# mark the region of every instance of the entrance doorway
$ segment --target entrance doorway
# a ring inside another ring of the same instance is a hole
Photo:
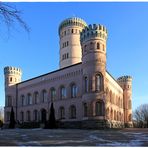
[[[42,109],[41,112],[41,122],[44,123],[46,122],[46,114],[47,114],[45,109]]]

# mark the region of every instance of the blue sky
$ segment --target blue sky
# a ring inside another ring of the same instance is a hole
[[[29,35],[17,24],[14,25],[12,29],[8,31],[4,24],[0,24],[0,96],[0,105],[4,107],[4,83],[3,68],[6,66],[14,66],[22,68],[23,72],[22,80],[26,80],[39,75],[55,70],[59,68],[59,46],[58,27],[61,21],[67,18],[75,16],[79,17],[85,20],[89,24],[98,23],[102,24],[106,26],[108,30],[107,53],[107,69],[113,76],[113,77],[117,78],[123,75],[131,75],[133,78],[133,109],[134,109],[141,104],[148,103],[148,33],[148,2],[139,3],[139,2],[95,2],[65,2],[59,3],[55,2],[41,3],[43,2],[35,3],[22,3],[13,3],[18,9],[23,11],[22,17],[27,23],[31,29],[31,31]]]

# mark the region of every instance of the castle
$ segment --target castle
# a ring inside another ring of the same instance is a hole
[[[60,54],[59,69],[55,71],[24,81],[21,81],[22,70],[19,68],[8,66],[4,68],[5,82],[5,123],[9,123],[11,108],[13,106],[15,114],[15,119],[21,122],[39,122],[43,123],[48,120],[51,102],[53,102],[55,111],[55,117],[57,121],[60,121],[60,127],[65,127],[97,128],[107,127],[111,128],[126,127],[132,127],[132,80],[131,76],[123,76],[118,78],[116,81],[106,69],[106,52],[107,30],[104,26],[99,24],[87,25],[85,21],[76,17],[74,17],[63,20],[59,27],[60,49]]]

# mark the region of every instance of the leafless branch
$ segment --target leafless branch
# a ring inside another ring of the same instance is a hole
[[[24,31],[30,32],[30,28],[28,26],[23,20],[21,17],[21,11],[17,10],[15,7],[11,6],[10,5],[6,3],[0,2],[0,18],[7,26],[9,28],[16,22],[17,22],[26,30]]]

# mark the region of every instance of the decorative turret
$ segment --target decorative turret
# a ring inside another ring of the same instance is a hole
[[[12,67],[13,66],[8,66],[4,68],[5,82],[5,87],[11,86],[20,82],[21,82],[21,80],[22,72],[20,68]]]
[[[123,77],[119,77],[117,80],[117,81],[122,88],[123,90],[123,98],[124,104],[123,102],[124,106],[124,118],[126,125],[126,126],[131,127],[132,125],[132,77],[130,76],[121,76]]]
[[[99,64],[97,68],[97,71],[102,69],[102,67],[105,71],[106,67],[106,47],[107,33],[107,29],[102,25],[97,25],[95,24],[87,26],[83,29],[81,33],[81,37],[82,53],[82,58],[83,64],[91,63],[92,64]],[[94,63],[91,62],[93,62],[94,60]]]
[[[81,62],[82,55],[81,51],[80,38],[80,33],[85,26],[87,26],[86,22],[83,20],[79,18],[75,17],[71,18],[69,18],[65,20],[60,24],[59,28],[60,46],[60,60],[59,64],[60,68],[66,67],[77,63]]]

